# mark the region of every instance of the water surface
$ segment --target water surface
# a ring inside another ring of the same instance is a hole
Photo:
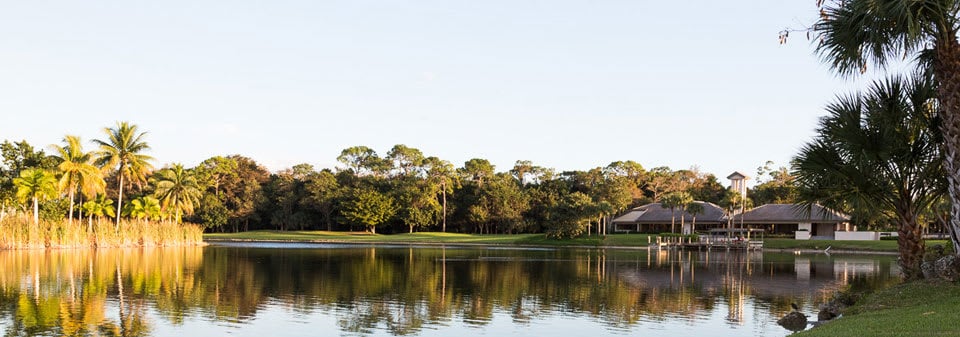
[[[373,336],[528,336],[533,335],[588,336],[785,336],[791,333],[774,323],[796,302],[807,315],[815,317],[818,305],[828,300],[835,290],[845,286],[869,287],[895,282],[898,272],[894,257],[870,255],[804,255],[765,253],[637,250],[376,246],[313,244],[225,244],[206,247],[38,251],[0,251],[0,330],[3,336],[192,336],[292,336],[315,335]]]

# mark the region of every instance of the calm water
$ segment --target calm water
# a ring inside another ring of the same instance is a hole
[[[774,322],[790,310],[790,303],[799,303],[802,311],[815,317],[817,308],[840,286],[873,286],[896,281],[896,260],[888,256],[844,256],[640,250],[490,249],[449,246],[445,248],[377,247],[325,245],[244,244],[190,248],[39,251],[0,251],[0,331],[2,336],[268,336],[341,335],[374,336],[527,336],[531,335],[588,336],[784,336],[791,333]]]

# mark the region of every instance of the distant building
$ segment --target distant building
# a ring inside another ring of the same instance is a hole
[[[664,208],[661,203],[653,203],[634,208],[612,221],[615,232],[654,233],[666,233],[671,232],[671,222],[674,221],[677,233],[689,233],[723,227],[727,222],[723,209],[715,204],[707,202],[695,201],[703,206],[703,212],[695,215],[678,209],[673,212],[668,208]],[[683,213],[683,220],[685,227],[681,227],[681,213]]]
[[[766,204],[749,210],[733,217],[733,222],[738,225],[742,223],[744,227],[763,229],[768,233],[793,234],[798,231],[808,231],[811,238],[820,239],[833,239],[837,231],[850,231],[850,217],[839,212],[817,205],[804,206],[797,204]]]
[[[613,220],[614,231],[624,233],[671,233],[671,220],[675,223],[675,231],[679,233],[689,233],[694,232],[703,233],[715,228],[726,228],[728,221],[732,219],[733,227],[759,229],[769,234],[794,234],[798,231],[805,232],[815,239],[834,239],[835,232],[851,230],[849,223],[850,217],[819,205],[805,206],[797,204],[769,204],[760,206],[730,217],[726,216],[722,208],[712,203],[697,201],[704,209],[703,213],[697,215],[694,224],[693,215],[688,212],[683,212],[684,224],[681,226],[681,213],[678,208],[672,215],[670,209],[662,207],[661,203],[653,203],[634,208]]]

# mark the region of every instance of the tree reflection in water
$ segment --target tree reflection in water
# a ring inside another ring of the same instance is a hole
[[[521,329],[545,318],[571,314],[586,317],[612,330],[628,330],[652,322],[707,320],[718,309],[728,326],[737,327],[758,320],[771,323],[790,310],[790,303],[799,303],[810,312],[844,285],[875,286],[897,281],[897,269],[891,257],[841,256],[640,250],[504,249],[322,246],[287,248],[233,245],[222,246],[170,248],[40,251],[0,251],[0,326],[7,336],[65,335],[148,336],[161,326],[164,332],[197,320],[253,324],[261,311],[284,307],[289,315],[330,317],[338,330],[350,334],[409,335],[450,326],[487,326],[499,316],[506,316]],[[280,330],[289,320],[259,324],[274,324]],[[783,331],[772,331],[773,335],[784,335]]]

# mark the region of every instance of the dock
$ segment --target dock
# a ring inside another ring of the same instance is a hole
[[[763,246],[762,234],[762,230],[750,229],[713,229],[708,233],[701,235],[696,239],[692,237],[657,237],[656,242],[651,244],[659,248],[670,248],[698,250],[713,250],[717,249],[728,250],[762,250]],[[760,240],[755,240],[752,234],[760,234]]]

